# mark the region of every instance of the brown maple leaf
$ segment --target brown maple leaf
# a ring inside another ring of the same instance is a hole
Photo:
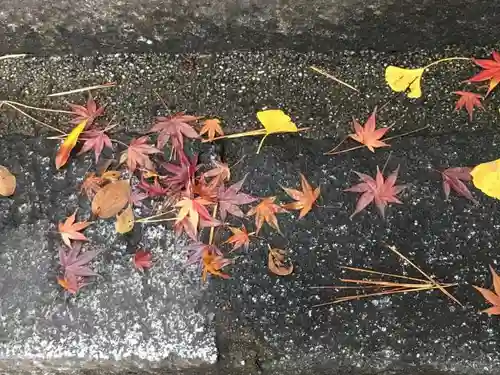
[[[365,208],[371,203],[374,202],[383,219],[385,216],[385,207],[390,203],[394,203],[403,204],[396,196],[408,186],[406,185],[395,185],[399,169],[399,165],[385,180],[378,167],[376,177],[375,179],[368,175],[357,172],[356,173],[362,182],[345,190],[346,191],[351,192],[362,193],[361,197],[358,200],[355,211],[353,213],[350,217],[351,218]]]
[[[484,69],[482,71],[469,79],[465,82],[480,82],[489,80],[490,81],[488,89],[486,96],[500,83],[500,53],[493,51],[492,55],[494,60],[482,59],[473,59],[474,63]]]
[[[79,153],[79,155],[94,149],[95,158],[96,164],[105,146],[113,150],[111,140],[107,134],[103,131],[93,130],[87,130],[81,134],[79,139],[85,141]]]
[[[274,203],[276,199],[275,195],[270,197],[262,198],[262,200],[259,204],[248,211],[247,216],[255,215],[256,230],[256,234],[258,234],[264,222],[267,222],[271,227],[275,229],[281,234],[281,230],[280,230],[276,216],[277,213],[282,213],[287,212],[284,208]]]
[[[472,177],[470,173],[472,168],[466,167],[453,167],[440,171],[443,181],[443,190],[445,195],[445,199],[448,201],[451,190],[475,203],[479,203],[474,198],[468,187],[467,187],[463,181],[471,181]]]
[[[297,202],[289,203],[282,206],[286,209],[297,210],[301,210],[299,215],[299,219],[303,217],[311,210],[313,205],[318,198],[320,194],[320,186],[313,190],[311,186],[308,182],[304,175],[300,172],[301,179],[301,183],[302,191],[299,190],[282,187],[288,195]]]
[[[200,130],[199,135],[203,135],[207,133],[208,137],[207,140],[211,142],[218,135],[222,136],[224,133],[221,127],[219,119],[208,119],[204,121],[204,125],[203,126]]]
[[[78,124],[82,122],[82,121],[86,121],[86,127],[90,127],[95,119],[100,116],[104,113],[105,107],[99,107],[91,95],[89,95],[86,105],[87,106],[83,106],[75,104],[69,104],[75,117],[70,121],[73,124]]]
[[[464,106],[469,115],[470,120],[472,121],[473,115],[473,111],[475,106],[479,108],[484,109],[484,108],[480,100],[483,97],[480,95],[475,93],[464,91],[455,91],[454,94],[461,95],[457,102],[455,107],[455,111],[459,111]]]
[[[374,148],[385,147],[391,146],[390,145],[380,140],[386,133],[390,128],[386,127],[384,128],[376,129],[376,107],[373,112],[368,119],[363,128],[357,120],[353,118],[353,122],[355,134],[350,134],[349,137],[358,142],[366,146],[370,151],[375,152]]]
[[[91,223],[86,221],[82,222],[75,223],[77,210],[63,222],[59,222],[58,226],[58,230],[61,235],[63,241],[68,247],[72,248],[71,240],[87,241],[87,239],[80,231],[88,227]]]
[[[480,292],[485,299],[494,306],[489,308],[481,311],[490,315],[500,315],[500,277],[495,271],[490,264],[490,270],[492,274],[494,292],[490,290],[481,287],[473,286],[476,290]]]
[[[161,151],[155,147],[147,143],[149,139],[148,135],[138,138],[131,141],[127,151],[127,166],[130,172],[134,172],[137,167],[142,167],[148,170],[154,170],[154,165],[148,156],[157,153],[161,153]]]
[[[82,183],[81,187],[81,191],[85,192],[85,193],[89,199],[92,199],[95,194],[101,189],[103,183],[104,183],[103,179],[92,172],[86,177]]]
[[[250,236],[254,235],[254,232],[249,233],[243,224],[241,228],[233,227],[227,227],[232,232],[232,236],[229,237],[224,243],[232,244],[233,246],[230,252],[232,252],[242,247],[246,250],[248,250],[250,242]]]

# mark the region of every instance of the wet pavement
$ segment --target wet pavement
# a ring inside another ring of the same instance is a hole
[[[195,57],[193,64],[186,56],[121,54],[78,57],[33,58],[2,61],[0,89],[6,98],[37,106],[61,108],[68,102],[83,101],[83,94],[48,100],[48,93],[116,80],[118,87],[100,91],[97,99],[109,105],[107,114],[121,124],[116,135],[124,138],[150,128],[154,115],[166,112],[154,91],[164,97],[170,113],[179,111],[220,116],[227,132],[256,129],[255,111],[265,108],[283,108],[301,126],[312,126],[308,133],[268,137],[260,155],[255,155],[259,138],[223,141],[220,154],[231,165],[245,157],[232,171],[234,181],[248,173],[245,191],[258,196],[274,195],[286,199],[279,186],[297,187],[301,171],[313,185],[321,185],[321,206],[299,221],[296,215],[278,215],[283,237],[265,227],[260,235],[274,246],[288,249],[296,270],[288,277],[274,276],[267,271],[267,244],[257,239],[229,270],[231,280],[213,279],[203,287],[196,269],[184,268],[182,242],[175,242],[168,225],[149,226],[131,236],[117,236],[111,222],[100,222],[86,230],[94,248],[104,251],[93,263],[102,276],[76,299],[64,300],[56,284],[58,235],[55,226],[78,206],[82,215],[90,209],[77,189],[92,160],[91,156],[74,159],[65,171],[56,172],[53,163],[56,142],[43,138],[49,133],[10,111],[2,113],[1,161],[18,177],[18,191],[12,199],[0,199],[0,372],[45,370],[120,371],[140,372],[146,370],[192,374],[427,374],[497,374],[499,328],[495,319],[477,313],[487,306],[470,284],[490,287],[489,264],[496,265],[500,223],[498,203],[473,190],[479,205],[453,195],[445,202],[439,174],[432,169],[476,164],[498,158],[497,95],[493,94],[485,103],[486,111],[478,111],[471,123],[465,112],[453,113],[454,92],[465,86],[460,83],[474,72],[472,64],[461,62],[445,63],[424,75],[422,100],[411,100],[392,94],[383,81],[383,65],[422,66],[442,56],[489,56],[492,46],[467,50],[458,48],[403,54],[366,52],[329,54],[282,52],[237,52]],[[315,308],[311,306],[334,299],[335,293],[310,287],[337,284],[344,273],[338,266],[364,267],[417,276],[382,244],[392,244],[438,280],[460,284],[450,291],[465,305],[461,307],[436,291],[371,299]],[[352,170],[372,175],[387,163],[386,172],[400,165],[399,181],[410,185],[401,196],[404,205],[390,206],[384,222],[373,207],[349,220],[357,195],[342,191],[358,181]],[[363,122],[374,107],[393,99],[379,114],[380,125],[394,125],[393,135],[431,125],[428,129],[391,142],[392,147],[373,154],[364,149],[333,157],[322,155],[349,133],[353,114]],[[130,256],[138,246],[150,249],[159,261],[147,274],[141,276],[130,266]],[[318,65],[360,89],[360,96],[307,69],[310,64]],[[38,118],[65,129],[63,117],[35,113]]]

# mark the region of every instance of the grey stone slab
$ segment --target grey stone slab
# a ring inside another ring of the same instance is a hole
[[[80,205],[81,218],[88,218],[89,204],[77,191],[91,160],[85,157],[65,170],[56,172],[53,163],[54,148],[49,140],[13,136],[0,139],[2,164],[8,166],[18,178],[17,192],[12,199],[2,198],[0,203],[0,371],[38,368],[63,370],[98,367],[118,369],[191,368],[214,363],[217,358],[214,329],[210,326],[206,308],[203,303],[205,291],[201,284],[197,270],[186,268],[182,244],[176,241],[171,230],[162,226],[146,227],[142,232],[127,237],[115,234],[113,222],[97,222],[85,231],[90,240],[87,248],[101,250],[102,254],[92,263],[101,276],[75,298],[67,299],[56,282],[58,267],[57,251],[61,242],[57,232],[57,222],[69,215]],[[132,268],[131,256],[137,248],[146,248],[154,254],[155,266],[143,275]]]
[[[401,50],[458,44],[472,46],[479,41],[486,44],[498,42],[499,35],[494,26],[500,16],[497,2],[484,0],[399,1],[325,0],[197,0],[185,1],[163,0],[141,0],[119,1],[93,0],[82,3],[75,0],[53,0],[41,2],[34,0],[4,0],[0,5],[0,37],[3,42],[0,48],[0,53],[24,52],[43,53],[67,53],[92,54],[96,51],[111,52],[205,51],[212,50],[293,48],[303,50],[375,49],[381,51]]]
[[[228,350],[221,352],[229,361],[255,363],[267,373],[308,373],[361,374],[365,373],[402,374],[454,373],[461,374],[498,374],[500,338],[498,318],[478,313],[489,305],[470,285],[491,286],[490,264],[500,272],[498,246],[500,238],[499,201],[489,198],[472,188],[480,203],[476,205],[452,193],[448,202],[444,200],[440,175],[430,168],[470,165],[497,158],[500,139],[497,132],[465,132],[457,135],[405,138],[392,142],[391,150],[378,150],[374,155],[366,149],[335,157],[323,156],[319,151],[329,143],[287,136],[268,138],[261,154],[255,155],[256,142],[249,140],[234,141],[226,150],[226,159],[230,165],[246,154],[245,165],[233,169],[235,180],[248,172],[246,190],[258,196],[277,195],[280,201],[289,201],[279,186],[294,187],[299,186],[299,172],[304,173],[313,185],[321,184],[322,200],[318,203],[328,208],[317,207],[303,219],[297,220],[297,214],[278,216],[283,238],[267,227],[259,234],[267,241],[256,241],[231,270],[231,280],[213,282],[212,293],[218,295],[218,306],[228,313],[217,315],[221,342],[227,343]],[[458,286],[450,290],[465,305],[463,309],[439,292],[387,296],[314,308],[315,304],[330,301],[341,292],[315,290],[310,287],[342,284],[338,278],[358,276],[341,271],[340,266],[362,267],[417,277],[421,276],[383,246],[383,242],[395,245],[426,272],[443,282],[457,282]],[[386,221],[381,220],[373,205],[350,220],[358,195],[342,191],[358,181],[353,170],[374,175],[377,164],[382,168],[389,157],[386,173],[401,165],[399,181],[410,185],[402,195],[403,204],[389,206]],[[288,249],[296,269],[290,277],[280,277],[267,272],[267,242],[273,246]]]

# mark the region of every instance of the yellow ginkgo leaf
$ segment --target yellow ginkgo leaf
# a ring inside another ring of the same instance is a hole
[[[480,190],[487,195],[496,199],[500,199],[500,159],[488,162],[477,165],[471,172],[472,179],[474,186]]]
[[[388,66],[385,71],[385,80],[394,92],[403,92],[408,90],[407,96],[410,98],[418,98],[422,96],[421,85],[421,81],[425,68],[410,69],[393,66]]]
[[[239,138],[238,137],[264,135],[257,149],[257,154],[259,153],[264,141],[268,135],[272,134],[281,133],[298,132],[310,129],[308,128],[297,128],[289,116],[285,114],[282,110],[273,109],[271,110],[266,110],[257,112],[257,117],[265,129],[260,129],[239,133],[226,135],[214,138],[211,141],[222,139]],[[207,142],[210,140],[202,140],[202,142]]]

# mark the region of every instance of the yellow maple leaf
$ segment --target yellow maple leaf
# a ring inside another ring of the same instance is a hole
[[[394,92],[403,92],[409,90],[407,96],[410,98],[418,98],[422,96],[421,85],[421,81],[425,68],[410,69],[393,66],[388,66],[385,71],[385,80]]]
[[[500,159],[484,163],[478,165],[471,171],[472,181],[475,187],[476,187],[484,193],[489,196],[500,200]]]
[[[307,130],[310,128],[298,128],[293,122],[290,117],[281,110],[274,109],[257,112],[257,118],[264,128],[240,133],[232,134],[214,138],[211,141],[226,138],[237,138],[247,136],[251,136],[264,135],[257,149],[257,154],[259,153],[264,141],[268,135],[279,133],[292,133]],[[203,142],[207,142],[209,140],[203,140]]]

